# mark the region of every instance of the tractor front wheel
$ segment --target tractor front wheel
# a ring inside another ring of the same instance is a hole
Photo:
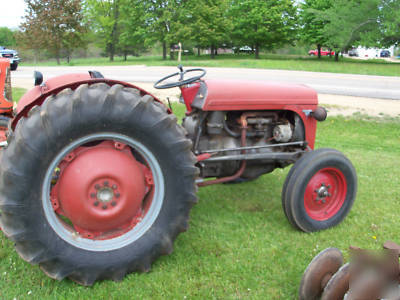
[[[344,219],[350,210],[356,197],[357,187],[357,178],[355,170],[352,164],[343,154],[336,150],[332,149],[319,149],[314,151],[307,153],[294,164],[287,177],[282,192],[282,203],[284,211],[290,223],[297,228],[306,232],[311,232],[329,228],[338,224]]]
[[[38,264],[43,271],[52,278],[60,280],[67,277],[83,285],[91,285],[97,280],[107,279],[120,280],[128,273],[135,271],[148,271],[153,261],[159,256],[171,253],[173,242],[179,233],[187,230],[190,207],[196,202],[196,192],[195,178],[198,172],[194,165],[195,159],[191,151],[191,143],[185,136],[185,132],[176,122],[176,116],[167,113],[166,108],[147,95],[141,95],[139,91],[119,85],[94,84],[80,86],[74,91],[67,89],[47,99],[41,107],[33,108],[28,117],[20,120],[3,153],[0,166],[1,222],[5,235],[15,242],[16,249],[22,258],[33,264]]]

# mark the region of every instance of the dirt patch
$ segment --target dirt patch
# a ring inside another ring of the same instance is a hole
[[[396,117],[400,117],[400,100],[395,100],[379,99],[347,96],[331,95],[323,94],[319,94],[319,103],[324,106],[328,109],[329,115],[340,115],[349,116],[358,113],[365,114],[370,116],[381,117],[385,116]]]

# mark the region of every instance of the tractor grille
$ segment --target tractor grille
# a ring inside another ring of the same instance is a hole
[[[2,54],[3,57],[8,58],[12,58],[13,56],[13,54]]]

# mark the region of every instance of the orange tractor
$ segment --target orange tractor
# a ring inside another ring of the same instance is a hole
[[[13,116],[13,106],[12,97],[10,69],[10,63],[8,59],[4,59],[0,58],[0,143],[6,141],[6,133],[9,122]]]

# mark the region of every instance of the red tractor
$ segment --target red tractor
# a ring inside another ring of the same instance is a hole
[[[0,143],[6,141],[6,133],[9,122],[13,116],[13,107],[11,86],[10,67],[10,63],[8,59],[0,58]]]
[[[66,277],[83,285],[91,285],[97,280],[107,279],[120,280],[128,273],[136,271],[147,272],[157,257],[171,253],[174,241],[178,234],[187,230],[190,209],[196,202],[197,187],[220,183],[255,179],[261,175],[294,163],[284,185],[282,195],[283,210],[291,224],[302,231],[310,232],[329,228],[341,222],[350,210],[356,196],[357,180],[354,167],[344,155],[334,149],[321,149],[313,151],[317,120],[322,121],[326,118],[326,111],[318,106],[317,93],[306,86],[259,82],[203,80],[206,71],[202,69],[183,70],[181,66],[179,71],[158,81],[154,86],[161,89],[180,87],[187,110],[183,123],[179,125],[171,110],[149,93],[128,83],[107,79],[97,72],[67,75],[53,78],[43,83],[38,73],[35,87],[22,97],[8,134],[8,144],[2,152],[0,167],[0,193],[1,225],[6,236],[15,242],[15,248],[23,259],[39,266],[50,277],[60,280]]]

